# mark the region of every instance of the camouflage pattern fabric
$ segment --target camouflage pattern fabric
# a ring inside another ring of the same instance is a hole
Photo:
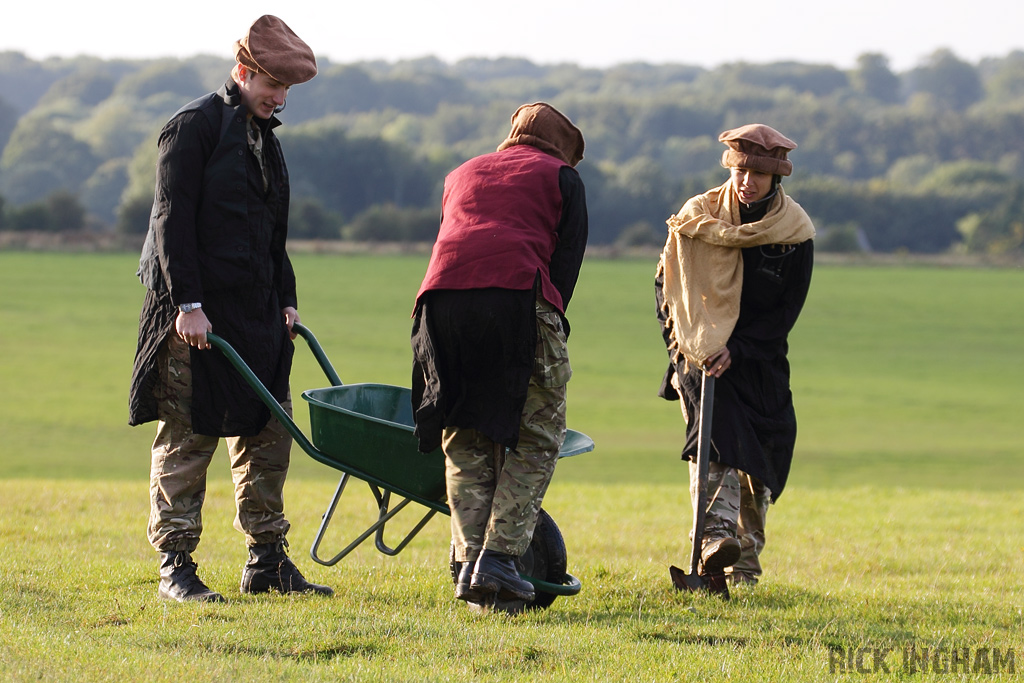
[[[756,583],[763,572],[758,558],[765,545],[765,523],[771,496],[770,491],[758,480],[737,469],[741,485],[741,500],[738,524],[738,533],[741,544],[741,555],[739,561],[725,571],[731,583]]]
[[[757,480],[740,470],[711,461],[709,465],[708,495],[702,547],[713,541],[728,537],[738,538],[741,546],[741,557],[735,564],[725,570],[732,582],[756,583],[762,572],[759,556],[765,545],[765,524],[771,492]],[[691,506],[696,510],[697,467],[695,462],[689,461]]]
[[[569,360],[565,334],[560,314],[553,305],[540,298],[536,304],[537,323],[538,329],[534,371],[531,382],[543,387],[564,387],[571,378],[572,372]]]
[[[148,530],[149,541],[159,551],[185,550],[192,553],[198,544],[202,530],[202,507],[205,499],[207,471],[219,442],[219,438],[192,433],[190,416],[192,391],[189,346],[172,332],[158,354],[160,381],[155,391],[160,419],[152,449],[150,492],[151,506]],[[283,488],[290,460],[291,437],[276,418],[272,419],[256,437],[226,437],[235,490],[236,512],[234,527],[245,535],[247,545],[271,543],[284,538],[290,526],[283,513]],[[292,409],[290,397],[283,405],[290,416]]]
[[[442,448],[446,458],[446,481],[456,562],[474,561],[483,548],[515,556],[524,554],[532,538],[543,499],[551,479],[566,432],[566,384],[572,375],[560,315],[548,304],[542,301],[538,303],[538,336],[536,360],[523,412],[518,446],[508,451],[476,430],[453,427],[443,429]]]

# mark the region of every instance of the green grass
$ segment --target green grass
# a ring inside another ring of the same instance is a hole
[[[0,253],[0,419],[3,471],[0,481],[0,679],[5,680],[760,680],[858,680],[856,672],[829,672],[834,648],[894,648],[886,661],[892,672],[870,680],[917,680],[900,659],[906,648],[1016,648],[1016,672],[983,680],[1015,680],[1024,664],[1024,530],[1024,436],[1018,414],[1024,375],[1024,274],[1019,270],[819,265],[804,314],[790,340],[800,432],[790,488],[770,513],[765,581],[728,603],[672,592],[666,566],[686,564],[689,518],[678,406],[655,397],[666,360],[653,310],[653,262],[587,260],[572,307],[570,425],[595,437],[596,451],[560,462],[545,504],[565,535],[571,571],[583,581],[583,592],[523,618],[473,618],[452,597],[446,567],[448,519],[434,520],[397,559],[384,557],[367,544],[332,568],[318,567],[304,556],[339,473],[296,451],[286,493],[293,555],[310,578],[333,585],[339,594],[331,600],[241,597],[236,590],[245,548],[232,526],[231,495],[226,463],[214,464],[199,561],[206,579],[233,600],[226,606],[169,605],[155,599],[156,557],[146,540],[148,452],[153,426],[126,427],[127,395],[142,289],[135,279],[133,255]],[[409,385],[409,312],[427,260],[422,256],[339,256],[295,255],[303,320],[315,332],[345,381]],[[365,487],[353,483],[323,553],[344,544],[372,515]],[[292,385],[294,393],[326,383],[308,354],[300,348]],[[296,420],[305,427],[307,413],[298,399]]]
[[[453,598],[446,570],[447,524],[433,522],[396,558],[385,558],[366,545],[331,569],[314,566],[298,547],[309,535],[331,487],[306,479],[290,483],[288,508],[296,529],[294,556],[310,578],[336,587],[334,599],[240,596],[237,587],[245,549],[231,525],[232,499],[227,482],[216,483],[207,502],[207,529],[197,555],[203,576],[231,600],[227,606],[170,605],[155,598],[156,558],[142,535],[147,510],[145,482],[0,481],[5,513],[0,519],[4,553],[0,583],[0,678],[7,680],[340,680],[773,681],[846,680],[828,672],[834,648],[891,648],[889,680],[905,680],[900,652],[945,647],[1014,649],[1020,667],[1024,575],[1020,532],[1007,533],[1007,519],[1019,520],[1024,508],[1019,494],[865,488],[837,491],[795,488],[790,502],[773,508],[765,562],[769,576],[753,590],[735,591],[733,602],[673,592],[668,581],[667,564],[682,562],[685,537],[683,484],[618,485],[575,483],[553,487],[545,504],[566,533],[571,568],[585,587],[578,596],[558,599],[550,609],[513,619],[473,617]],[[368,511],[354,499],[339,509],[337,523],[352,530]],[[984,680],[1018,680],[1013,675]]]
[[[902,481],[905,471],[913,471],[917,486],[1015,488],[1024,478],[1024,436],[1019,426],[1020,388],[1023,384],[1024,273],[1020,270],[819,266],[804,313],[791,336],[791,362],[800,429],[793,482],[811,485],[855,485]],[[5,390],[0,397],[0,424],[4,426],[6,477],[145,478],[152,428],[127,428],[127,392],[143,290],[134,277],[134,255],[40,254],[0,252],[0,372]],[[660,481],[681,476],[678,458],[682,429],[678,406],[654,396],[667,362],[653,310],[653,262],[587,260],[569,313],[573,328],[569,347],[575,375],[570,385],[569,424],[595,437],[596,452],[561,463],[560,476],[577,481],[630,482]],[[426,265],[425,256],[341,256],[295,255],[302,319],[315,332],[344,381],[409,385],[411,354],[408,341],[412,301]],[[294,394],[327,383],[309,354],[299,347],[292,385]],[[294,477],[322,477],[323,467],[296,452]],[[297,422],[307,424],[304,402],[297,400]]]

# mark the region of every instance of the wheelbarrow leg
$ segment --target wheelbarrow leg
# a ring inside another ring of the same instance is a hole
[[[377,488],[371,485],[379,506],[379,523],[376,527],[375,545],[378,551],[391,557],[399,554],[438,511],[430,509],[396,547],[390,547],[384,542],[385,522],[389,520],[402,509],[412,501],[404,499],[394,508],[389,512],[391,492],[386,490],[382,495]]]
[[[335,493],[322,517],[318,531],[310,550],[310,558],[321,565],[332,566],[353,549],[358,543],[351,545],[334,557],[328,560],[321,558],[318,553],[321,544],[329,526],[335,510],[348,482],[350,475],[346,473],[341,476],[337,487]]]
[[[383,536],[385,525],[407,506],[412,500],[404,497],[395,507],[390,508],[390,491],[382,494],[377,487],[370,485],[378,506],[378,516],[376,521],[337,554],[327,560],[319,556],[319,548],[326,534],[334,513],[351,475],[345,472],[340,479],[335,493],[323,517],[310,551],[310,558],[321,565],[333,566],[372,535],[376,534],[376,546],[379,551],[387,555],[396,555],[405,547],[436,513],[432,507],[396,547],[390,548],[384,543]]]

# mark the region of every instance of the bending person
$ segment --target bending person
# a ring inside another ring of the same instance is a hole
[[[569,327],[564,314],[573,293],[587,243],[588,223],[584,185],[574,167],[583,158],[584,142],[581,132],[550,104],[538,103],[520,107],[512,117],[512,130],[496,152],[471,159],[450,173],[445,180],[440,231],[416,301],[412,338],[414,356],[413,405],[420,448],[425,453],[442,446],[446,462],[446,480],[456,572],[455,597],[479,604],[495,598],[501,601],[532,601],[533,585],[519,577],[514,561],[528,548],[565,434],[566,385],[571,375],[566,345]]]

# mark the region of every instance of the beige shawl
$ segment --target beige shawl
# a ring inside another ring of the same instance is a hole
[[[688,200],[677,214],[668,219],[668,238],[658,265],[658,273],[664,277],[663,292],[664,299],[663,310],[672,329],[670,349],[677,358],[681,356],[698,365],[725,347],[738,319],[743,276],[742,248],[770,244],[795,244],[814,238],[815,231],[810,219],[801,207],[787,196],[780,185],[771,207],[762,220],[741,225],[738,197],[729,181],[721,186]]]

